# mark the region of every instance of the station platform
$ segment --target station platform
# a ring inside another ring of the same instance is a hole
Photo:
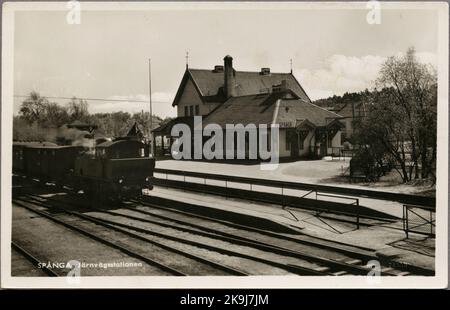
[[[273,170],[261,170],[260,164],[236,164],[220,162],[191,161],[175,160],[165,160],[156,162],[156,168],[193,172],[221,174],[230,176],[260,178],[266,180],[272,180],[304,183],[322,185],[326,185],[366,190],[408,194],[420,194],[431,189],[427,186],[414,186],[403,184],[394,184],[390,182],[363,183],[357,184],[343,181],[341,175],[349,165],[349,160],[307,160],[292,162],[280,163],[277,169]],[[401,219],[403,213],[403,204],[398,202],[385,200],[362,197],[358,197],[360,205]],[[235,184],[233,187],[247,189],[245,184]],[[223,185],[219,183],[208,182],[212,185]],[[295,195],[301,195],[305,193],[292,193]]]
[[[378,255],[396,260],[403,264],[412,264],[429,269],[434,269],[435,242],[434,238],[427,238],[421,235],[410,234],[408,240],[402,228],[401,220],[388,223],[381,221],[377,223],[372,222],[370,226],[361,225],[359,229],[356,229],[355,223],[347,222],[325,216],[317,216],[313,211],[287,208],[277,205],[224,197],[201,193],[197,193],[175,189],[156,186],[152,191],[147,192],[147,195],[195,205],[200,208],[217,209],[223,211],[251,216],[256,220],[260,219],[269,220],[287,227],[299,233],[352,246],[357,246],[374,252]]]

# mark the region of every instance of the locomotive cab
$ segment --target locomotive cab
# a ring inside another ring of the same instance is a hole
[[[119,199],[136,197],[141,195],[143,188],[152,188],[151,181],[155,164],[154,159],[145,156],[145,144],[136,140],[122,139],[124,140],[107,141],[98,145],[91,151],[76,159],[75,164],[74,174],[80,181],[80,187],[84,192],[90,196],[94,195],[99,198],[104,197],[111,197]]]

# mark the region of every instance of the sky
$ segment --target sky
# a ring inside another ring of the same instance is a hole
[[[272,72],[289,72],[292,58],[294,74],[312,100],[373,87],[380,67],[387,57],[404,53],[410,47],[414,47],[421,61],[436,64],[438,42],[437,33],[437,10],[405,10],[381,9],[381,24],[369,24],[366,19],[368,11],[363,5],[362,9],[242,10],[183,10],[81,11],[81,24],[67,24],[65,11],[21,11],[15,13],[14,54],[14,96],[22,96],[37,90],[42,96],[97,98],[149,101],[148,59],[151,58],[153,113],[161,117],[176,116],[176,111],[171,105],[185,69],[186,51],[189,52],[189,67],[211,69],[216,65],[223,64],[223,57],[228,54],[234,58],[233,65],[236,70],[259,71],[261,67],[270,67]],[[131,113],[149,110],[146,102],[88,101],[90,112],[126,111]],[[14,110],[17,114],[23,97],[15,97]],[[64,105],[68,100],[52,99]]]

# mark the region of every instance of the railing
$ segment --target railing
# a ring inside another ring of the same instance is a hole
[[[421,206],[427,206],[434,209],[435,207],[435,197],[430,197],[397,193],[361,189],[324,185],[304,183],[273,180],[235,176],[215,174],[195,172],[156,168],[155,167],[154,172],[157,173],[183,176],[184,178],[189,177],[204,179],[219,180],[227,182],[241,183],[250,184],[250,186],[256,185],[281,188],[282,190],[287,189],[310,191],[316,191],[324,193],[362,197],[390,201],[396,201],[405,204],[411,204]]]
[[[359,199],[357,198],[348,197],[335,195],[329,194],[320,193],[315,190],[310,191],[305,195],[301,196],[301,198],[305,198],[310,195],[310,194],[315,193],[315,199],[318,200],[318,197],[329,197],[346,200],[351,200],[352,202],[348,204],[350,205],[355,205],[356,207],[354,210],[354,214],[356,218],[356,225],[358,230],[360,227],[360,220],[359,203]],[[316,214],[318,217],[320,214],[318,211]]]
[[[435,237],[435,208],[406,204],[403,207],[403,229],[406,233],[406,237],[409,238],[409,233],[413,233],[425,235],[432,237]]]
[[[299,208],[312,211],[319,217],[323,213],[332,213],[355,218],[356,229],[360,229],[360,207],[358,198],[335,195],[319,192],[316,188],[309,191],[301,196],[286,195],[286,189],[300,189],[290,184],[285,184],[281,182],[274,183],[273,181],[264,182],[260,179],[240,178],[212,175],[218,178],[212,178],[210,174],[193,173],[184,171],[178,171],[162,169],[155,169],[156,174],[165,174],[165,178],[160,178],[155,176],[154,183],[156,185],[171,187],[187,190],[213,194],[225,196],[226,199],[231,198],[242,198],[264,202],[280,204],[282,208],[291,213],[297,219],[287,207]],[[261,191],[255,190],[254,186],[277,187],[280,192]],[[208,179],[219,180],[225,182],[220,186],[207,184]],[[245,183],[249,188],[243,189],[230,186],[230,183]],[[186,177],[190,177],[204,179],[200,182],[191,182],[186,180]],[[178,180],[168,179],[171,174],[184,177]],[[306,198],[314,193],[316,198]],[[343,203],[341,200],[352,201]],[[326,198],[331,198],[334,200],[326,200]]]

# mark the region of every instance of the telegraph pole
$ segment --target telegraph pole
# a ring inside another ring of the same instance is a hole
[[[152,96],[151,77],[151,60],[149,57],[149,108],[150,116],[149,114],[150,120],[150,125],[149,134],[149,138],[151,139],[150,143],[150,147],[149,151],[152,156],[154,155],[153,144],[154,146],[155,141],[153,141],[154,139],[152,132],[153,123],[152,118]]]

